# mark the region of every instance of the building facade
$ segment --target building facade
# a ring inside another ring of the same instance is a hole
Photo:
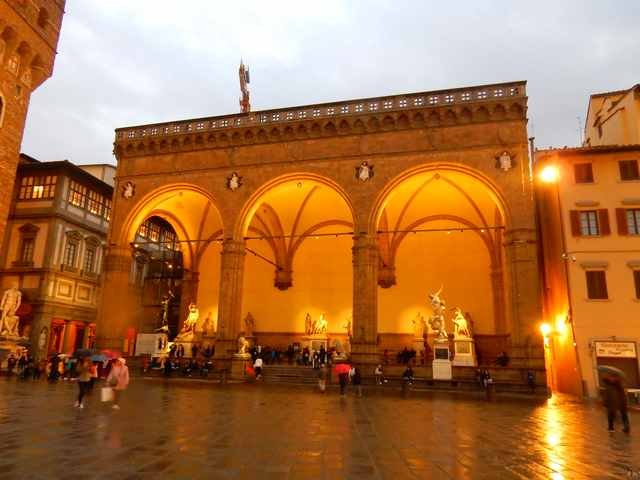
[[[0,0],[0,192],[4,192],[0,196],[0,238],[4,237],[6,223],[12,199],[8,192],[12,192],[30,97],[32,92],[52,74],[65,3],[65,0]]]
[[[431,316],[427,295],[440,290],[451,306],[459,306],[472,319],[478,348],[487,358],[508,349],[515,363],[543,368],[542,339],[538,332],[541,305],[534,206],[528,162],[526,83],[508,83],[247,113],[118,129],[115,144],[118,167],[98,335],[101,346],[129,350],[136,333],[157,329],[164,299],[172,297],[178,326],[192,301],[198,304],[201,314],[217,325],[216,356],[221,360],[232,357],[238,336],[248,330],[264,345],[283,346],[305,335],[305,318],[326,318],[330,337],[349,342],[355,362],[375,362],[381,353],[412,345],[417,319]],[[154,266],[144,263],[152,255]]]
[[[30,339],[32,353],[38,357],[53,353],[72,353],[79,348],[89,348],[95,345],[96,314],[100,291],[100,283],[107,231],[110,217],[113,187],[68,161],[40,162],[22,154],[17,173],[15,187],[1,255],[0,285],[3,290],[15,286],[22,291],[22,305],[19,310],[21,335]],[[95,166],[86,166],[91,172]]]
[[[637,84],[626,90],[594,94],[590,98],[585,125],[585,146],[616,145],[640,145],[640,84]]]
[[[540,174],[537,180],[545,265],[544,272],[548,327],[547,336],[548,371],[551,385],[560,391],[597,397],[599,382],[597,365],[612,365],[625,370],[629,387],[640,387],[637,350],[640,340],[640,326],[636,321],[640,316],[640,176],[637,171],[640,160],[640,145],[605,146],[536,151],[536,171]]]

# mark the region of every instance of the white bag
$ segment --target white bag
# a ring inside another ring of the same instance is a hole
[[[114,393],[112,388],[110,387],[103,387],[101,390],[101,401],[104,402],[108,402],[113,401],[114,397]]]

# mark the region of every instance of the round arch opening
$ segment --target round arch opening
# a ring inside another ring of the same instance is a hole
[[[237,232],[245,241],[246,253],[243,283],[242,327],[247,334],[247,319],[254,329],[255,341],[263,345],[282,350],[297,343],[304,347],[308,324],[307,313],[312,324],[319,323],[322,316],[327,322],[327,348],[336,344],[341,351],[346,350],[347,330],[345,326],[351,318],[353,284],[351,251],[353,228],[353,217],[351,205],[345,194],[330,181],[312,175],[301,174],[282,177],[260,189],[244,209]]]
[[[382,350],[395,351],[414,348],[419,356],[422,348],[427,362],[435,331],[426,326],[426,344],[421,342],[423,319],[428,320],[433,313],[428,303],[428,295],[442,289],[441,297],[447,301],[446,333],[453,333],[453,308],[460,308],[472,326],[478,354],[494,355],[486,349],[501,348],[507,329],[505,254],[503,244],[504,232],[508,222],[508,213],[499,193],[493,184],[477,172],[440,165],[435,167],[417,169],[404,173],[386,187],[379,197],[371,218],[370,228],[376,232],[379,249],[378,292],[378,333]]]

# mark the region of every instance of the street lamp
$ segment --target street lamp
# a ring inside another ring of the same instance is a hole
[[[556,183],[559,179],[559,172],[558,168],[554,165],[547,165],[540,171],[539,176],[540,180],[545,183]]]

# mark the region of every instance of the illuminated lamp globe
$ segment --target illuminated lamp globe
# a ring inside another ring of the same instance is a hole
[[[540,330],[543,336],[547,337],[551,332],[552,328],[550,324],[546,323],[542,323],[540,326]]]
[[[540,171],[539,176],[540,180],[545,183],[556,183],[559,177],[559,172],[557,167],[553,165],[547,165]]]

